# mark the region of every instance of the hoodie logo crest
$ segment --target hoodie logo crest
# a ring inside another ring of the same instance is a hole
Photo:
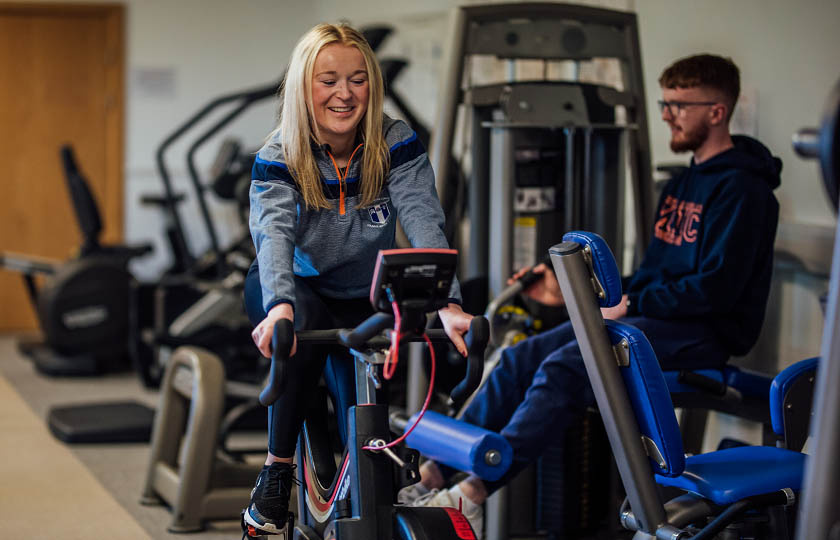
[[[390,212],[387,201],[385,202],[377,202],[367,208],[370,220],[370,225],[376,227],[381,227],[386,225],[390,216]]]

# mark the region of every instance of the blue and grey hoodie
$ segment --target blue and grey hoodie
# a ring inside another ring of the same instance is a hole
[[[773,190],[780,185],[781,160],[773,156],[766,147],[756,140],[745,136],[732,136],[734,147],[698,165],[692,160],[690,167],[667,184],[660,199],[655,219],[654,234],[641,265],[630,281],[627,291],[630,302],[629,313],[664,319],[698,319],[709,324],[734,356],[744,354],[755,344],[762,326],[771,281],[773,252],[779,209]]]
[[[266,312],[278,303],[295,303],[294,275],[304,277],[316,292],[331,298],[360,298],[368,295],[378,250],[395,248],[396,219],[400,223],[413,247],[448,248],[444,232],[444,215],[436,192],[433,172],[425,150],[414,133],[404,122],[385,117],[383,123],[385,140],[390,149],[390,167],[380,197],[364,208],[358,208],[360,193],[359,188],[363,147],[358,150],[341,178],[329,154],[329,146],[313,144],[313,150],[321,175],[324,193],[334,206],[330,209],[307,209],[299,190],[286,165],[278,133],[259,150],[253,167],[250,191],[250,230],[256,248],[263,302]],[[450,292],[451,300],[460,303],[459,287],[456,281]]]

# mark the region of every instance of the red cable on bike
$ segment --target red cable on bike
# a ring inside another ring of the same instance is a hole
[[[423,337],[428,345],[430,354],[431,365],[430,382],[429,387],[425,401],[417,418],[413,424],[403,435],[391,442],[383,446],[377,447],[367,446],[363,446],[362,449],[372,451],[382,450],[384,448],[390,448],[404,441],[409,434],[413,431],[420,421],[427,410],[430,403],[434,388],[435,372],[436,363],[434,349],[431,340],[424,332]]]
[[[391,303],[395,319],[394,328],[391,337],[391,347],[386,355],[385,362],[383,369],[383,375],[386,380],[390,380],[394,375],[398,361],[399,343],[400,338],[401,316],[397,302],[392,300]]]

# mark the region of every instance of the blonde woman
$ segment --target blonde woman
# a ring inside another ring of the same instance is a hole
[[[436,192],[432,168],[421,144],[406,124],[383,115],[384,88],[380,69],[371,48],[359,32],[347,25],[319,24],[304,35],[294,48],[282,88],[280,122],[258,154],[252,172],[250,229],[258,254],[246,280],[245,295],[246,309],[255,328],[252,336],[262,355],[269,357],[274,326],[279,319],[291,319],[297,330],[355,326],[373,312],[367,297],[378,250],[395,247],[395,222],[398,217],[413,247],[445,248],[444,217]],[[266,463],[258,478],[245,518],[248,523],[267,532],[283,533],[292,485],[295,444],[302,423],[305,398],[321,377],[329,351],[320,347],[294,347],[284,394],[269,410],[269,445]],[[451,304],[438,312],[449,337],[462,355],[467,351],[462,337],[472,318],[460,309],[460,293],[456,282],[450,292]],[[351,361],[329,362],[325,378],[339,404],[335,409],[343,415],[352,398],[352,388],[342,387],[340,380],[352,382]],[[344,417],[337,422],[344,436]]]

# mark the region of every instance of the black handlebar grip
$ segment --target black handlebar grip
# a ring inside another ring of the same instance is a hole
[[[707,376],[687,370],[681,370],[678,375],[678,382],[685,384],[717,396],[722,396],[726,394],[727,388],[727,384]]]
[[[286,365],[289,359],[289,355],[294,342],[294,327],[292,322],[287,319],[279,319],[275,325],[272,340],[272,355],[267,386],[260,393],[259,400],[262,405],[267,407],[273,404],[283,392],[285,380]]]
[[[468,349],[467,375],[453,390],[450,395],[453,407],[458,410],[466,400],[479,386],[483,375],[484,361],[484,352],[490,336],[489,323],[484,316],[477,316],[472,319],[469,331],[464,338]]]
[[[537,281],[543,277],[543,274],[537,274],[533,272],[533,267],[524,274],[517,280],[521,283],[523,291],[532,285]],[[553,271],[550,256],[546,255],[538,264],[544,264],[548,267],[548,271]]]

